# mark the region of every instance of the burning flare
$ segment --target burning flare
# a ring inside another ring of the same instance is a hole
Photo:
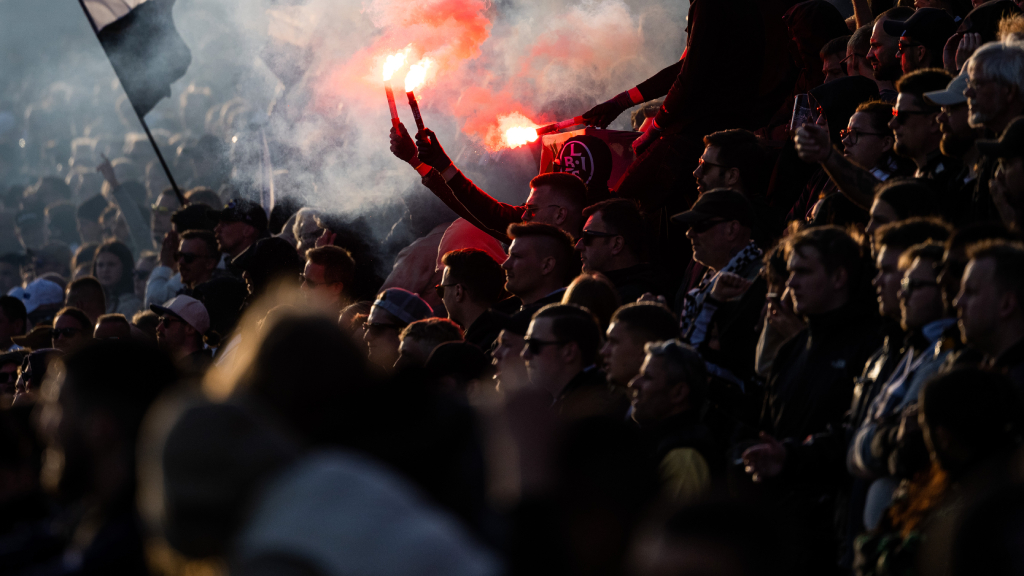
[[[406,51],[405,51],[387,56],[383,68],[383,80],[386,82],[391,80],[395,72],[396,72],[405,65]]]
[[[525,144],[536,141],[539,137],[537,130],[538,125],[519,112],[514,112],[507,115],[499,116],[498,121],[499,127],[499,131],[502,135],[502,144],[510,148],[516,148]]]
[[[418,64],[411,65],[405,79],[405,92],[410,93],[421,86],[425,80],[426,73],[432,64],[431,59],[424,58]]]

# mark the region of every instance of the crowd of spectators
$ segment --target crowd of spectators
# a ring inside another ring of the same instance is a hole
[[[418,172],[423,185],[386,238],[374,237],[366,220],[285,197],[268,211],[251,189],[236,183],[226,135],[182,135],[183,192],[167,186],[158,162],[139,165],[136,137],[126,139],[124,157],[87,162],[97,139],[76,138],[68,163],[48,172],[46,156],[29,164],[44,175],[28,186],[9,185],[0,202],[0,325],[0,572],[12,574],[215,574],[324,576],[338,574],[801,575],[1012,574],[1024,566],[1024,134],[1024,11],[1011,0],[853,1],[849,18],[826,0],[691,0],[687,53],[655,76],[584,113],[587,123],[602,129],[634,105],[634,161],[618,181],[598,181],[559,166],[523,184],[522,205],[500,203],[457,168],[432,130],[391,129],[391,152]],[[183,118],[197,116],[183,96]]]

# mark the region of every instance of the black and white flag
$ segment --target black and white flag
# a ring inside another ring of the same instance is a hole
[[[152,109],[160,99],[171,96],[170,85],[184,75],[191,62],[191,52],[174,25],[172,14],[174,0],[80,0],[119,79],[137,113],[142,117]]]

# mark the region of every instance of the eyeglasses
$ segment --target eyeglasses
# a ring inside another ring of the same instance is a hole
[[[388,323],[376,323],[364,322],[362,326],[372,337],[378,336],[386,330],[394,329],[395,330],[399,330],[403,328],[401,325]]]
[[[702,167],[707,166],[711,166],[718,167],[724,169],[728,169],[732,167],[722,164],[705,161],[702,156],[699,160],[699,165]]]
[[[892,135],[888,134],[869,132],[861,131],[855,128],[848,128],[840,130],[840,137],[844,140],[849,140],[849,145],[854,145],[857,143],[860,136],[866,135],[882,137]]]
[[[537,213],[540,210],[552,207],[561,208],[561,206],[551,204],[553,205],[549,205],[541,207],[530,205],[525,205],[525,210],[523,215],[524,219],[533,219]]]
[[[907,50],[912,47],[917,46],[922,46],[922,44],[914,42],[905,42],[900,40],[898,44],[898,48],[896,54],[897,59]]]
[[[50,329],[50,335],[51,339],[55,340],[62,337],[65,338],[70,338],[83,331],[76,328],[60,328],[58,329]]]
[[[619,236],[619,234],[608,232],[595,231],[583,230],[582,232],[581,239],[584,245],[589,246],[593,243],[593,241],[599,238],[610,238]]]
[[[933,114],[936,112],[926,111],[919,111],[899,110],[895,107],[891,110],[894,118],[898,124],[903,124],[908,120],[908,116],[921,115],[928,115]]]
[[[933,280],[929,281],[930,280],[912,279],[906,277],[902,279],[900,284],[901,290],[904,294],[909,296],[912,292],[920,288],[931,287],[938,287],[938,282]]]
[[[844,71],[846,71],[848,66],[848,61],[855,57],[866,58],[866,54],[860,54],[854,53],[849,55],[845,58],[840,61],[840,64],[844,66]]]
[[[706,232],[715,226],[724,222],[726,222],[726,220],[719,218],[710,219],[694,223],[690,225],[690,229],[697,233],[702,233]]]
[[[446,285],[442,284],[437,284],[434,288],[435,292],[439,298],[443,299],[446,286],[447,287],[456,286],[459,284],[455,283],[456,284],[450,284]]]
[[[177,260],[182,261],[186,264],[191,264],[197,260],[197,259],[204,258],[207,256],[194,253],[179,252],[176,257]]]
[[[314,288],[334,284],[337,282],[318,282],[310,278],[303,273],[300,273],[299,276],[300,282],[307,284]]]
[[[524,340],[526,348],[530,354],[536,355],[541,353],[542,349],[545,347],[555,345],[564,345],[566,341],[557,340],[553,341],[548,341],[528,338]]]

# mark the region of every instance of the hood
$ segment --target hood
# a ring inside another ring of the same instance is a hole
[[[830,136],[834,144],[841,144],[839,133],[847,126],[850,118],[858,105],[869,100],[879,98],[879,92],[876,83],[872,80],[859,76],[841,78],[821,85],[811,90],[811,94],[823,108],[828,122]]]
[[[825,79],[821,71],[822,63],[819,53],[822,47],[830,40],[851,34],[840,12],[831,4],[824,0],[810,0],[795,5],[786,12],[782,19],[790,31],[790,48],[797,60],[797,65],[802,68],[808,86],[819,86]]]

